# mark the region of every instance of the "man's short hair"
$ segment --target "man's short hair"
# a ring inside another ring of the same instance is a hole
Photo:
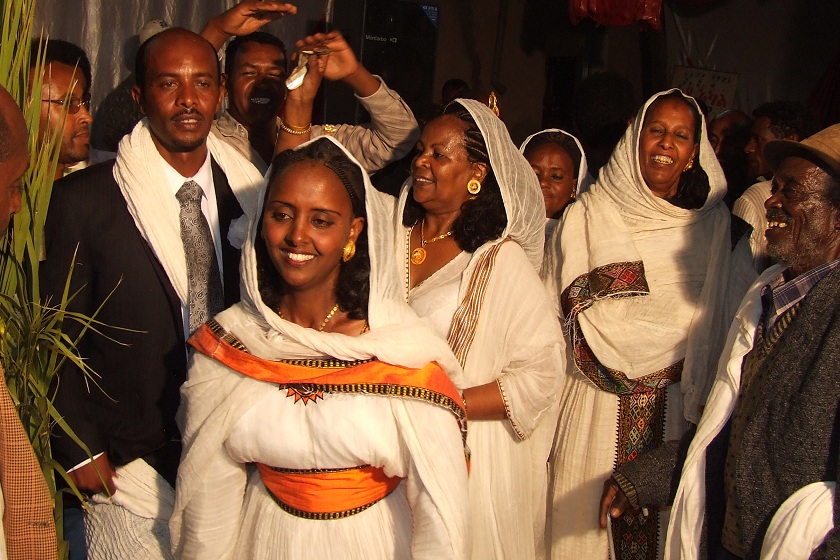
[[[67,41],[56,39],[34,38],[30,44],[30,56],[29,69],[31,70],[37,64],[39,49],[45,57],[45,63],[57,62],[72,67],[78,67],[81,71],[86,81],[85,93],[89,93],[92,83],[91,65],[87,56],[83,49],[76,45]]]
[[[135,82],[140,91],[144,91],[146,78],[148,52],[153,44],[163,36],[165,36],[172,31],[179,30],[189,31],[184,28],[176,27],[171,27],[154,35],[140,45],[135,56]],[[206,42],[209,49],[214,53],[213,55],[217,63],[217,72],[219,75],[219,80],[221,80],[221,67],[216,54],[215,47],[203,37],[196,35]]]
[[[225,61],[224,72],[229,75],[232,71],[235,58],[242,46],[247,43],[255,43],[274,46],[278,48],[283,55],[284,61],[284,69],[288,71],[288,59],[285,45],[279,38],[269,33],[259,31],[246,35],[237,37],[228,44],[225,51]]]
[[[777,139],[782,139],[795,134],[802,140],[816,133],[820,128],[816,117],[811,109],[799,102],[788,100],[778,100],[764,103],[758,106],[753,112],[753,118],[767,117],[770,122],[769,129]]]

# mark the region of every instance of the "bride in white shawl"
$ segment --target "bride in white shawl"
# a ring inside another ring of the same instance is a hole
[[[262,212],[250,223],[250,234],[242,253],[243,300],[203,326],[190,341],[197,348],[182,395],[180,417],[184,446],[171,525],[173,552],[177,558],[322,559],[464,558],[468,555],[467,474],[463,440],[464,416],[460,397],[448,377],[460,381],[460,367],[448,347],[404,302],[392,257],[393,230],[380,207],[393,201],[369,187],[369,180],[359,164],[334,140],[326,136],[277,157]]]
[[[405,284],[403,295],[421,317],[430,317],[439,336],[446,337],[464,369],[464,378],[455,382],[463,391],[469,420],[468,443],[472,455],[470,477],[470,514],[473,532],[472,559],[513,558],[527,560],[543,556],[547,457],[556,420],[556,398],[562,383],[562,334],[538,275],[543,249],[544,204],[534,173],[513,144],[502,121],[484,105],[474,100],[457,100],[423,129],[409,180],[404,184],[396,209],[391,208],[396,232],[394,251],[396,267]]]
[[[706,136],[705,125],[694,100],[673,89],[650,98],[616,148],[596,183],[564,214],[556,247],[560,263],[558,289],[570,338],[569,377],[560,400],[560,413],[554,453],[553,507],[550,514],[552,559],[606,558],[612,543],[615,558],[656,558],[660,517],[637,514],[612,525],[613,543],[599,525],[598,508],[604,481],[621,465],[664,440],[679,439],[689,423],[698,421],[726,332],[725,301],[730,249],[729,213],[721,201],[726,189],[724,176]]]

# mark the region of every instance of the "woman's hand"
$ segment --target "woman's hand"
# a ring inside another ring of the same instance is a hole
[[[628,498],[613,478],[610,478],[605,481],[600,504],[600,511],[599,515],[600,527],[604,530],[607,526],[607,517],[608,513],[613,519],[621,518],[628,510],[633,509]]]
[[[104,453],[95,459],[76,469],[69,472],[68,475],[80,492],[90,494],[94,494],[106,491],[108,495],[114,495],[116,488],[113,480],[116,476],[116,473],[109,460],[106,453]]]

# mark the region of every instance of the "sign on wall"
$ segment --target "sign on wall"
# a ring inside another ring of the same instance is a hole
[[[713,117],[722,111],[733,108],[739,75],[735,73],[720,72],[711,70],[681,66],[675,66],[672,82],[672,87],[677,87],[686,94],[703,101],[709,108],[709,118]]]

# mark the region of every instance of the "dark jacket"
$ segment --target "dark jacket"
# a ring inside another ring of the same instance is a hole
[[[784,501],[800,488],[814,482],[838,480],[840,436],[840,292],[840,268],[831,272],[812,289],[789,326],[764,361],[765,379],[750,386],[765,396],[746,428],[742,444],[737,451],[739,468],[735,475],[742,516],[742,526],[749,559],[759,558],[764,536],[774,514]],[[669,505],[673,499],[687,448],[693,433],[689,431],[682,442],[669,442],[619,469],[619,474],[632,484],[642,505]],[[708,448],[706,466],[706,501],[704,557],[718,545],[724,516],[723,477],[729,434],[728,424]],[[830,531],[823,545],[813,552],[812,558],[840,558],[840,531]],[[840,491],[835,496],[834,527],[840,527]]]
[[[180,437],[174,420],[179,403],[179,389],[186,377],[187,356],[180,301],[160,263],[137,229],[113,174],[113,160],[72,174],[55,183],[45,229],[46,261],[41,264],[41,288],[44,298],[59,301],[71,266],[74,262],[70,293],[75,294],[68,308],[90,316],[98,311],[101,334],[87,331],[79,346],[79,353],[99,376],[89,388],[78,367],[67,361],[60,371],[56,407],[80,439],[89,447],[92,454],[106,452],[113,465],[123,465],[142,457],[174,486],[180,451]],[[225,299],[226,307],[239,300],[239,253],[226,240],[231,221],[243,213],[221,169],[212,162],[222,240]],[[64,468],[71,468],[88,458],[87,454],[65,434],[59,433],[53,439],[54,456]],[[65,322],[65,330],[72,339],[80,332],[77,323]]]

